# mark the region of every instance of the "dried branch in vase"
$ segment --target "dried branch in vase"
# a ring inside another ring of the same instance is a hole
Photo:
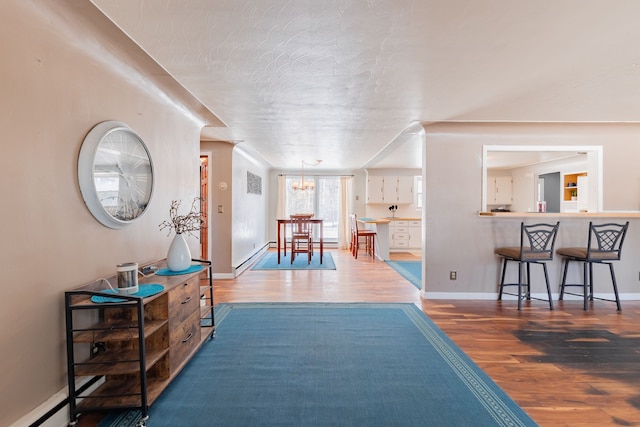
[[[178,210],[182,201],[172,200],[169,212],[170,216],[170,221],[164,220],[160,225],[159,223],[160,230],[169,229],[168,236],[174,231],[178,234],[187,233],[192,236],[199,237],[192,232],[199,231],[204,223],[204,219],[197,205],[205,200],[197,196],[193,202],[190,211],[184,215],[179,215]]]

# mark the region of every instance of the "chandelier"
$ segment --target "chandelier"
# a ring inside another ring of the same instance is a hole
[[[315,181],[305,181],[304,176],[304,165],[312,166],[316,166],[322,162],[322,160],[317,160],[313,163],[309,163],[302,160],[301,163],[302,167],[301,168],[301,178],[299,182],[295,181],[292,184],[292,190],[309,190],[311,191],[315,189]]]

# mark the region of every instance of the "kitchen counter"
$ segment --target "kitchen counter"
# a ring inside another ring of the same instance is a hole
[[[576,212],[568,213],[546,212],[542,213],[532,212],[480,212],[477,214],[481,217],[498,217],[509,218],[532,217],[564,217],[579,218],[583,217],[602,218],[640,218],[640,212]]]
[[[373,218],[361,217],[356,220],[364,225],[364,229],[368,230],[375,231],[376,235],[374,240],[375,252],[375,256],[380,259],[385,261],[390,260],[389,251],[389,229],[390,219],[382,218]]]
[[[421,221],[421,218],[409,217],[386,217],[382,218],[358,217],[358,222],[363,225],[365,229],[374,231],[376,232],[375,245],[375,254],[377,258],[385,261],[390,260],[390,237],[389,226],[392,222],[399,221]]]

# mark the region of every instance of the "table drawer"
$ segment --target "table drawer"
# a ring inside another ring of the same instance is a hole
[[[177,325],[181,323],[190,316],[193,312],[198,311],[200,302],[199,299],[199,277],[197,275],[183,284],[177,286],[169,292],[169,319],[171,319],[171,325]]]
[[[394,232],[392,238],[392,240],[408,240],[409,238],[409,233],[407,232],[397,232],[399,233]]]
[[[405,248],[409,246],[408,244],[408,240],[393,240],[391,246],[391,247],[396,248]]]
[[[199,312],[195,312],[185,321],[172,330],[169,335],[170,347],[170,369],[172,373],[183,363],[200,342],[201,338],[200,319]]]

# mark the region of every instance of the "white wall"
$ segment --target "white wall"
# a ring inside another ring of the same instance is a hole
[[[268,243],[267,230],[267,217],[269,202],[271,195],[269,181],[269,169],[266,165],[242,150],[234,149],[233,154],[233,209],[232,230],[233,234],[232,243],[232,266],[236,268]],[[247,193],[247,171],[262,178],[262,195]]]
[[[157,227],[168,216],[170,200],[179,199],[189,203],[199,192],[198,161],[200,129],[205,122],[187,111],[190,94],[175,92],[161,85],[162,70],[145,61],[136,62],[146,56],[87,2],[4,0],[0,17],[3,64],[1,68],[0,124],[3,134],[0,161],[0,179],[2,238],[0,257],[2,270],[3,296],[0,300],[0,336],[2,360],[0,367],[0,425],[8,426],[66,387],[66,366],[63,291],[114,273],[116,264],[125,261],[150,262],[164,257],[172,239]],[[148,145],[157,175],[154,194],[146,214],[134,224],[122,230],[108,229],[97,222],[84,205],[77,182],[76,162],[83,139],[92,126],[103,120],[120,120],[132,127]],[[191,251],[198,252],[198,240],[190,239]]]
[[[635,188],[640,181],[640,169],[632,165],[640,154],[640,146],[637,142],[640,131],[639,125],[483,124],[439,124],[426,127],[425,177],[425,236],[426,240],[424,273],[427,296],[451,296],[467,298],[494,298],[498,282],[499,260],[493,253],[495,247],[519,244],[519,225],[523,218],[488,218],[477,216],[481,206],[482,182],[482,145],[602,145],[604,149],[604,210],[628,210],[640,205],[640,189]],[[621,262],[615,266],[621,292],[633,294],[638,292],[638,268],[634,260],[640,256],[640,222],[632,218]],[[571,246],[585,244],[589,217],[575,218],[544,216],[548,221],[561,220],[557,244]],[[560,260],[554,260],[549,269],[555,290],[560,278]],[[604,286],[597,291],[612,292],[604,268],[596,279]],[[451,269],[458,272],[456,281],[448,280]]]

